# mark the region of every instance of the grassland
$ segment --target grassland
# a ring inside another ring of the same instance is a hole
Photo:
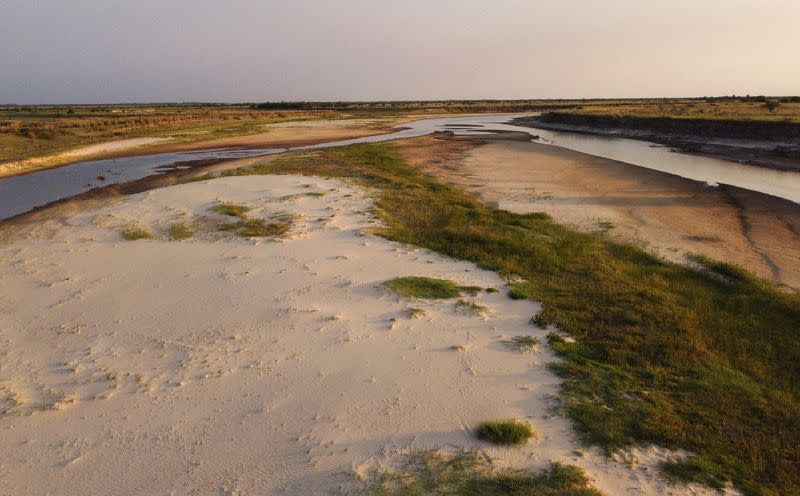
[[[117,106],[0,107],[0,162],[25,159],[59,153],[78,147],[106,141],[142,137],[169,137],[178,142],[198,141],[264,132],[263,125],[279,122],[339,117],[336,112],[323,110],[290,110],[272,111],[256,110],[244,105],[234,106],[212,105],[137,105]]]
[[[635,247],[612,242],[600,234],[580,233],[558,225],[542,214],[519,215],[485,206],[464,192],[442,184],[406,163],[395,144],[383,143],[325,150],[312,155],[297,155],[233,172],[238,175],[288,173],[344,177],[376,189],[377,212],[386,226],[379,233],[392,240],[428,248],[450,256],[468,260],[522,282],[514,283],[510,296],[540,301],[544,308],[536,321],[543,325],[553,324],[576,339],[548,339],[562,361],[554,370],[562,376],[562,407],[585,442],[603,447],[610,452],[642,442],[673,448],[685,448],[697,456],[664,468],[669,475],[718,485],[730,480],[747,495],[769,496],[800,493],[800,297],[781,291],[735,267],[706,260],[702,271],[667,263]]]

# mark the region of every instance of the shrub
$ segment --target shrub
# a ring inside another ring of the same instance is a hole
[[[513,445],[522,444],[535,435],[532,428],[529,424],[513,419],[504,419],[502,420],[489,420],[481,422],[476,429],[475,434],[480,439],[494,444]]]
[[[152,239],[154,238],[153,234],[146,230],[135,225],[130,225],[125,227],[121,231],[121,235],[127,240]]]
[[[171,240],[181,240],[188,239],[192,237],[194,233],[186,224],[182,223],[173,223],[169,228],[169,235]]]

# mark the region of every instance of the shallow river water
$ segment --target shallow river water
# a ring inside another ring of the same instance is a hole
[[[69,197],[95,188],[137,179],[176,168],[187,167],[186,162],[205,159],[239,158],[278,153],[293,150],[326,148],[357,143],[378,142],[425,135],[439,131],[452,131],[458,134],[484,133],[489,130],[522,131],[538,137],[537,141],[677,175],[711,184],[727,184],[768,194],[800,203],[800,173],[775,170],[707,157],[675,152],[666,147],[638,140],[527,128],[507,124],[511,119],[529,114],[501,114],[425,119],[405,124],[403,128],[394,133],[294,148],[228,149],[158,154],[79,162],[71,165],[0,179],[0,219],[12,217],[53,201]]]

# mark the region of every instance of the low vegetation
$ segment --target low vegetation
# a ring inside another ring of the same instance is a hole
[[[241,237],[255,237],[278,236],[287,233],[291,227],[291,223],[280,220],[272,220],[268,221],[261,218],[254,219],[248,218],[244,218],[238,222],[224,224],[219,227],[219,231],[230,232]]]
[[[407,309],[407,314],[409,318],[414,319],[420,319],[426,316],[427,312],[423,309],[419,308],[413,308],[413,307]]]
[[[425,299],[446,299],[458,297],[461,293],[460,287],[454,281],[418,276],[408,276],[406,277],[400,277],[384,282],[384,286],[402,297],[418,298]]]
[[[457,309],[465,310],[477,315],[484,315],[489,312],[489,308],[485,306],[480,305],[474,302],[461,299],[459,299],[455,305]]]
[[[768,496],[798,493],[800,480],[800,297],[777,290],[770,284],[728,265],[706,260],[703,271],[665,262],[633,246],[617,243],[601,235],[572,231],[541,215],[521,215],[487,207],[464,192],[442,184],[406,163],[399,152],[401,145],[384,143],[324,150],[313,156],[278,160],[242,170],[241,174],[294,173],[349,178],[376,189],[377,211],[386,227],[378,232],[389,239],[435,250],[445,255],[473,261],[481,267],[524,280],[512,285],[512,296],[542,302],[541,324],[558,326],[563,333],[576,339],[550,339],[552,348],[564,360],[554,368],[562,378],[562,408],[585,441],[612,451],[645,442],[692,451],[707,480],[730,481],[748,496]],[[675,475],[689,478],[693,472],[681,469]]]
[[[136,225],[128,225],[123,228],[120,232],[124,239],[131,241],[135,240],[144,239],[153,239],[154,235],[148,231]]]
[[[0,107],[0,163],[62,152],[77,147],[106,141],[142,137],[168,137],[174,142],[187,142],[220,138],[264,132],[263,125],[291,120],[302,120],[345,117],[333,110],[283,110],[269,111],[252,109],[244,105],[173,105],[98,105],[76,106],[12,106]]]
[[[600,102],[578,105],[570,109],[560,109],[558,113],[611,116],[623,119],[629,117],[689,119],[740,121],[763,121],[800,123],[800,99],[795,98],[739,97],[723,99],[660,99],[605,103]]]
[[[475,430],[475,434],[477,438],[494,444],[513,445],[522,444],[536,435],[529,424],[513,419],[504,419],[502,420],[490,420],[481,422]]]
[[[191,238],[194,234],[192,230],[184,223],[180,222],[171,224],[169,228],[169,235],[170,239],[176,241],[183,240]]]
[[[247,206],[230,203],[221,203],[210,208],[209,210],[222,215],[239,218],[239,222],[227,223],[218,226],[218,230],[235,234],[241,237],[256,237],[277,236],[287,233],[291,228],[291,223],[292,217],[288,214],[277,214],[270,219],[256,218],[251,218],[246,215],[251,209]]]
[[[511,349],[524,352],[528,352],[536,350],[541,343],[541,341],[537,337],[525,335],[527,336],[516,336],[508,340],[504,340],[504,344]]]
[[[239,205],[230,203],[221,203],[214,206],[209,209],[211,211],[223,215],[237,217],[244,220],[246,217],[246,213],[251,209],[248,207],[243,205]]]
[[[579,467],[554,463],[545,471],[538,473],[525,471],[497,470],[478,452],[471,451],[449,456],[437,451],[420,451],[406,456],[399,468],[391,471],[372,471],[359,488],[347,493],[363,496],[404,496],[427,495],[478,496],[602,496],[601,492],[591,487],[589,480]]]

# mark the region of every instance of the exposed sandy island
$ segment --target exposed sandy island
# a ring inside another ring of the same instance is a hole
[[[658,479],[654,464],[672,454],[653,448],[643,450],[631,466],[609,461],[591,450],[581,457],[567,422],[549,411],[558,381],[545,367],[553,358],[544,346],[534,354],[508,350],[501,341],[519,333],[544,337],[547,331],[529,326],[528,319],[540,309],[535,303],[508,299],[501,278],[469,264],[384,240],[366,233],[376,222],[366,213],[372,205],[364,191],[339,181],[295,176],[247,176],[180,185],[121,198],[102,208],[28,226],[0,246],[0,449],[0,493],[16,495],[323,494],[348,482],[352,473],[391,461],[396,454],[415,448],[479,448],[500,466],[543,467],[552,459],[581,465],[608,495],[714,494],[696,487],[670,487]],[[382,281],[407,274],[450,278],[463,284],[501,288],[500,294],[481,293],[473,299],[491,310],[483,316],[457,310],[453,301],[404,301],[380,288]],[[210,229],[223,219],[207,210],[219,201],[234,201],[252,207],[253,217],[287,213],[296,216],[291,232],[279,240],[230,238]],[[470,432],[476,422],[489,417],[520,417],[532,422],[540,438],[518,449],[495,448],[475,440]],[[181,242],[166,241],[166,227],[177,220],[195,224],[196,237]],[[158,240],[123,241],[118,230],[133,222],[156,233]],[[408,307],[423,308],[428,314],[419,320],[408,318]]]
[[[428,170],[442,179],[474,193],[501,208],[516,212],[544,211],[553,216],[555,220],[586,231],[605,230],[612,237],[639,245],[670,260],[685,262],[688,254],[698,253],[723,261],[740,265],[761,276],[800,289],[800,205],[775,197],[728,186],[710,187],[698,182],[650,169],[549,145],[508,141],[495,141],[478,147],[429,141],[426,154],[421,143],[406,147],[408,156],[428,166]],[[439,161],[434,158],[446,148],[461,156],[460,160]]]

